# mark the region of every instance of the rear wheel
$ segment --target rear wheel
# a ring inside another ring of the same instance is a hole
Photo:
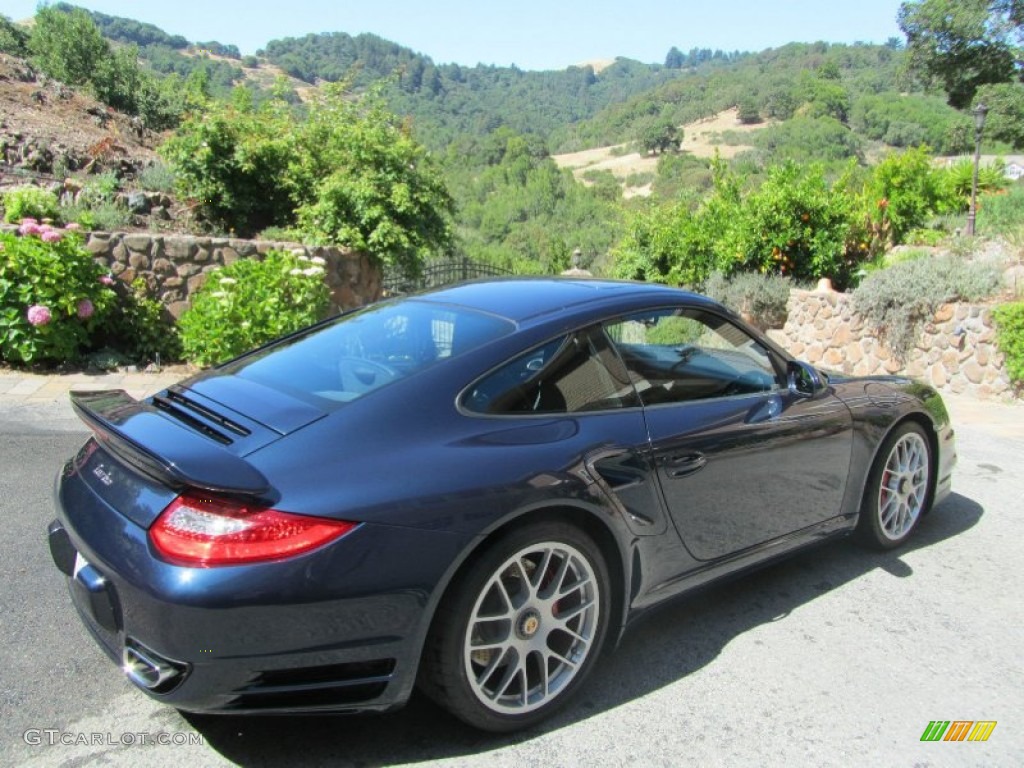
[[[897,428],[887,437],[880,450],[870,474],[861,509],[858,531],[865,543],[882,549],[890,549],[900,545],[910,537],[930,503],[932,463],[931,451],[925,432],[920,425],[910,422]]]
[[[439,608],[425,651],[421,686],[432,698],[468,724],[490,731],[509,731],[535,724],[562,705],[583,681],[600,652],[605,638],[610,608],[608,571],[598,546],[579,529],[563,523],[543,523],[516,530],[500,538],[467,571]]]

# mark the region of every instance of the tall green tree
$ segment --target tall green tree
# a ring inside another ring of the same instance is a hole
[[[69,85],[82,85],[91,83],[96,71],[111,57],[109,45],[87,11],[78,7],[67,11],[44,5],[37,12],[29,41],[33,62],[46,74]]]
[[[945,89],[950,104],[960,110],[969,106],[977,89],[982,85],[1018,81],[1024,73],[1021,44],[1024,39],[1024,0],[915,0],[901,4],[898,14],[898,22],[907,39],[910,69],[929,81],[939,83]]]
[[[251,96],[240,88],[231,104],[216,103],[190,117],[160,150],[174,168],[180,194],[194,201],[198,211],[220,227],[250,235],[270,225],[297,227],[310,243],[344,245],[364,252],[382,263],[414,275],[429,253],[451,246],[452,199],[432,158],[406,131],[397,117],[385,110],[378,95],[368,94],[355,98],[341,84],[325,86],[303,120],[279,99],[254,106]]]

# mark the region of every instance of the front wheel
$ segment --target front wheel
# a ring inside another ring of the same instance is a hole
[[[922,427],[909,421],[895,430],[884,441],[870,473],[858,524],[858,533],[866,543],[880,549],[890,549],[900,545],[909,538],[930,504],[932,461],[931,452],[927,437]]]
[[[428,695],[468,724],[489,731],[510,731],[536,724],[562,705],[583,681],[599,654],[605,638],[610,610],[608,569],[597,545],[579,529],[563,523],[540,523],[502,535],[469,569],[440,606],[425,651],[421,685]]]

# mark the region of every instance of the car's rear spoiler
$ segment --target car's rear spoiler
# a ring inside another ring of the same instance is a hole
[[[214,493],[250,496],[266,496],[271,486],[262,474],[243,459],[219,445],[165,417],[153,405],[135,400],[122,389],[84,392],[71,391],[70,397],[74,409],[99,440],[112,454],[142,471],[175,487],[189,487]]]

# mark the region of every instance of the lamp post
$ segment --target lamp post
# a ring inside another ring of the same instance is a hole
[[[976,141],[970,204],[967,220],[966,232],[967,236],[974,236],[976,231],[977,197],[981,151],[981,140],[988,108],[985,104],[979,103],[972,112],[975,124],[975,137]]]

